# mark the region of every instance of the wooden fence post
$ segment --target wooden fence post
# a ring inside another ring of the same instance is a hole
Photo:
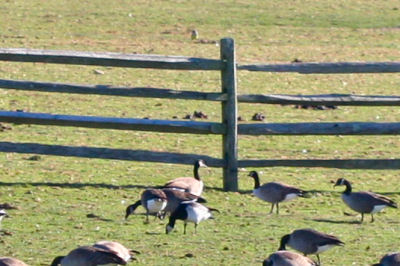
[[[222,122],[226,127],[226,132],[223,136],[223,158],[225,162],[223,170],[223,187],[225,191],[238,191],[238,163],[237,140],[237,94],[236,87],[237,89],[236,76],[236,64],[234,40],[230,38],[225,38],[220,40],[220,46],[221,59],[224,63],[224,66],[221,72],[222,92],[227,94],[227,100],[222,103]]]

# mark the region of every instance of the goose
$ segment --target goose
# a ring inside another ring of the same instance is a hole
[[[374,266],[399,266],[400,264],[400,252],[396,253],[389,253],[382,257],[379,263],[371,265]]]
[[[55,258],[51,264],[51,266],[55,266],[59,265],[64,266],[86,266],[109,265],[126,265],[131,258],[130,252],[122,245],[116,242],[106,241],[101,241],[91,246],[82,246],[75,249],[69,252],[67,256],[59,256]]]
[[[149,223],[149,215],[153,215],[160,216],[162,212],[167,205],[167,197],[164,192],[160,189],[147,189],[143,191],[141,195],[141,199],[137,201],[133,204],[128,206],[126,209],[125,219],[126,219],[135,211],[138,206],[142,205],[146,210],[146,223]]]
[[[263,266],[315,266],[318,264],[309,258],[293,252],[284,250],[282,250],[271,254],[268,258],[263,261]]]
[[[19,260],[15,258],[7,257],[0,257],[0,266],[28,266],[27,264],[22,261]]]
[[[335,183],[334,187],[339,186],[346,186],[346,188],[342,194],[342,199],[346,205],[350,207],[354,211],[361,213],[361,219],[360,223],[362,223],[364,218],[365,213],[371,213],[371,222],[375,221],[374,220],[373,214],[379,212],[384,208],[388,206],[388,207],[397,208],[396,203],[390,199],[384,196],[371,192],[367,192],[363,191],[359,192],[352,192],[352,188],[350,182],[343,178],[339,178]]]
[[[204,160],[197,160],[194,164],[194,170],[193,168],[194,178],[190,177],[184,177],[176,178],[167,182],[164,186],[164,188],[172,188],[185,191],[195,195],[199,196],[203,193],[204,184],[200,177],[199,172],[199,168],[202,167],[207,167],[207,166]]]
[[[218,211],[218,210],[207,207],[199,203],[195,202],[182,202],[178,207],[171,215],[168,223],[166,227],[166,234],[169,234],[174,228],[176,220],[184,220],[184,234],[186,234],[186,227],[188,222],[194,223],[195,233],[197,232],[197,227],[200,222],[209,219],[213,219],[211,211],[213,210]]]
[[[271,182],[260,185],[259,175],[256,171],[252,171],[247,175],[254,179],[254,187],[253,194],[257,197],[272,204],[271,208],[270,213],[272,213],[275,205],[276,205],[276,213],[279,214],[279,203],[281,202],[288,201],[295,198],[299,196],[304,198],[305,191],[299,189],[282,183],[275,182]]]
[[[311,229],[299,229],[294,231],[290,234],[284,235],[281,239],[279,250],[285,250],[287,245],[300,252],[301,252],[306,256],[309,254],[316,254],[318,261],[318,265],[320,265],[320,260],[319,253],[323,252],[332,248],[335,246],[341,246],[345,244],[336,237],[332,235],[327,234]]]

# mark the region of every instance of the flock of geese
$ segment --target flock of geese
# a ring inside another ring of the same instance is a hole
[[[202,205],[207,202],[201,195],[203,191],[204,184],[199,175],[199,167],[206,167],[204,160],[197,160],[194,164],[194,177],[183,177],[174,179],[168,182],[161,188],[151,188],[143,191],[139,200],[126,208],[125,219],[135,212],[138,206],[142,206],[146,211],[146,223],[149,223],[149,215],[164,219],[168,214],[169,220],[165,228],[166,235],[174,230],[177,219],[183,221],[184,229],[183,233],[186,234],[187,223],[193,223],[195,232],[199,223],[208,219],[213,219],[213,212],[218,210]],[[336,246],[345,245],[342,241],[335,236],[307,228],[295,230],[291,233],[281,237],[279,249],[263,261],[263,266],[304,266],[321,265],[319,254]],[[107,265],[126,265],[133,257],[133,251],[128,249],[118,242],[108,241],[101,241],[89,246],[81,246],[71,251],[65,256],[59,256],[54,259],[50,266],[84,266]],[[341,197],[345,204],[353,210],[361,214],[360,224],[364,219],[364,214],[371,214],[371,222],[375,221],[373,215],[386,207],[398,208],[396,203],[387,197],[371,192],[353,192],[350,181],[339,177],[334,186],[346,186]],[[270,182],[261,185],[258,173],[252,170],[248,175],[254,179],[253,195],[264,201],[271,203],[271,214],[275,208],[279,215],[279,203],[305,196],[306,192],[298,188],[279,182]],[[400,266],[400,253],[387,253],[375,266]],[[28,264],[14,258],[0,257],[0,266],[23,266]],[[0,221],[8,215],[4,210],[0,210]],[[317,262],[306,256],[310,254],[316,254]],[[286,245],[302,254],[286,250]]]

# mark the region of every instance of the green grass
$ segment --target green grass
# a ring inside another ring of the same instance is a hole
[[[340,200],[340,188],[334,189],[332,182],[343,176],[353,182],[354,190],[372,190],[387,195],[400,203],[400,188],[397,171],[380,171],[295,168],[260,168],[262,182],[277,180],[313,191],[311,197],[281,204],[281,215],[267,215],[270,206],[251,196],[252,182],[246,175],[250,169],[241,169],[239,176],[240,193],[222,192],[222,169],[210,168],[201,172],[207,186],[204,196],[211,206],[221,210],[216,219],[199,224],[197,236],[190,225],[187,236],[182,235],[182,223],[178,223],[176,232],[170,235],[164,233],[166,221],[154,221],[149,225],[143,224],[144,216],[137,215],[124,222],[123,217],[126,206],[136,201],[144,188],[160,185],[177,176],[191,176],[191,166],[45,156],[35,160],[28,154],[0,153],[0,203],[8,202],[19,208],[9,211],[11,218],[3,221],[3,229],[12,234],[0,236],[0,255],[15,256],[32,265],[48,265],[54,256],[64,254],[79,245],[90,244],[101,239],[116,240],[142,253],[133,264],[152,265],[261,265],[262,260],[278,248],[280,237],[297,228],[309,227],[336,235],[347,244],[320,255],[325,265],[370,265],[388,251],[398,251],[400,215],[397,210],[387,209],[377,215],[375,223],[353,224],[360,216],[346,216],[344,212],[354,215]],[[0,2],[1,47],[19,47],[45,49],[163,54],[219,58],[219,47],[211,44],[200,44],[190,40],[190,30],[196,27],[202,39],[215,40],[225,37],[234,37],[238,63],[290,62],[296,58],[306,62],[371,61],[396,61],[400,56],[399,5],[398,1],[247,1],[36,1],[18,1]],[[199,109],[209,115],[209,121],[221,121],[220,104],[210,102],[74,95],[0,90],[0,109],[66,114],[165,119],[180,118]],[[221,154],[221,136],[184,135],[11,124],[12,129],[0,132],[1,141],[28,142],[51,144],[118,148],[204,154],[219,158]],[[0,76],[4,79],[13,79],[86,84],[108,84],[118,86],[143,86],[216,92],[220,91],[220,74],[216,72],[167,71],[0,62]],[[240,159],[371,158],[399,158],[398,136],[239,136],[239,155]],[[370,95],[398,95],[399,74],[310,75],[238,72],[238,89],[240,94],[278,93],[295,94],[351,93]],[[239,104],[239,115],[249,123],[254,112],[264,112],[267,122],[307,122],[354,121],[399,122],[400,110],[394,107],[341,107],[333,111],[298,110],[290,106],[274,106],[258,104]],[[86,218],[86,214],[95,214],[105,219]],[[95,69],[103,70],[104,75],[95,75]]]

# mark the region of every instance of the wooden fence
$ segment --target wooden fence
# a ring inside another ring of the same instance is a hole
[[[238,102],[274,104],[342,105],[365,106],[400,106],[400,97],[394,96],[329,95],[237,95],[236,71],[294,72],[307,74],[316,73],[391,73],[400,72],[400,62],[366,63],[310,63],[242,65],[236,63],[234,41],[228,37],[220,41],[220,59],[210,59],[173,56],[141,55],[131,55],[112,53],[99,53],[18,49],[0,49],[0,61],[33,62],[139,68],[216,71],[221,71],[221,93],[211,93],[153,88],[131,88],[96,85],[81,85],[0,79],[0,88],[6,89],[38,91],[121,96],[216,101],[222,103],[222,119],[220,123],[188,121],[179,121],[67,115],[5,111],[0,111],[0,122],[111,129],[201,134],[218,134],[223,136],[222,147],[222,159],[201,155],[133,150],[89,147],[78,147],[29,143],[0,142],[0,152],[31,153],[53,155],[171,163],[192,164],[195,159],[205,159],[211,167],[223,167],[223,188],[228,191],[238,191],[238,167],[266,167],[281,166],[304,167],[330,167],[348,169],[400,169],[400,159],[358,159],[336,160],[242,160],[238,159],[237,134],[251,135],[400,135],[400,123],[369,123],[365,122],[335,123],[287,123],[237,124]]]

